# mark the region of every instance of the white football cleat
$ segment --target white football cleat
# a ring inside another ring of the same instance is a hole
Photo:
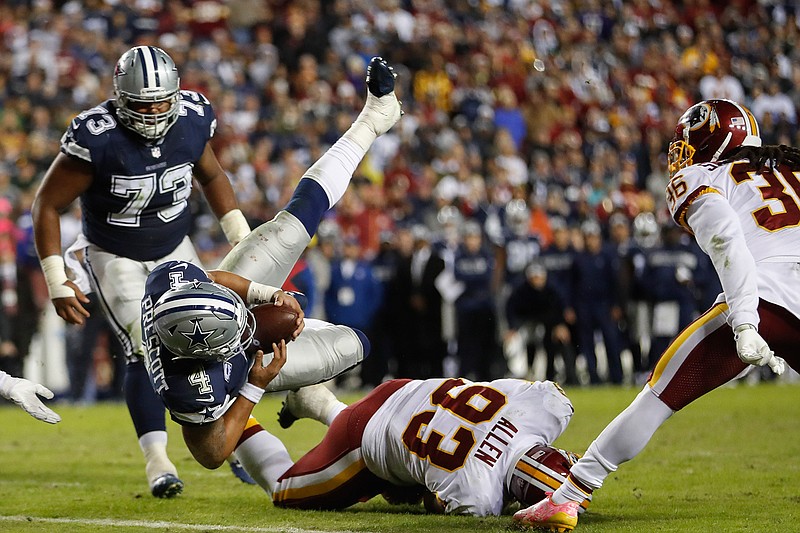
[[[388,63],[380,57],[373,57],[368,65],[366,81],[368,88],[365,106],[355,121],[365,122],[377,137],[388,131],[400,118],[403,113],[401,105],[394,92],[396,74]]]

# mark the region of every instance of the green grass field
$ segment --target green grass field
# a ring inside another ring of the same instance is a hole
[[[392,507],[378,498],[340,513],[276,510],[261,490],[237,481],[226,466],[209,472],[195,463],[183,445],[177,425],[170,422],[170,452],[186,485],[184,493],[175,500],[157,500],[148,495],[142,460],[124,404],[106,404],[89,407],[56,406],[64,421],[55,426],[39,423],[11,404],[0,406],[0,531],[28,532],[163,531],[339,532],[346,531],[404,532],[506,532],[514,529],[509,516],[485,519],[425,515],[418,507]],[[723,532],[800,531],[800,385],[743,385],[716,391],[669,420],[641,455],[611,476],[576,529],[581,532]],[[637,389],[594,388],[567,390],[577,410],[571,424],[557,445],[582,453],[594,437],[637,394]],[[325,429],[313,421],[300,421],[290,430],[281,430],[275,421],[280,395],[264,398],[255,413],[268,430],[283,438],[295,458],[315,445]]]

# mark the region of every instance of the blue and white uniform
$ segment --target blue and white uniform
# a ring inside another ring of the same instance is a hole
[[[196,425],[212,422],[222,417],[236,398],[241,387],[246,381],[252,361],[241,349],[231,358],[224,362],[176,358],[161,342],[153,326],[153,309],[160,296],[178,284],[194,281],[209,281],[208,275],[199,267],[182,262],[166,262],[154,269],[147,281],[141,311],[142,328],[147,349],[147,366],[152,385],[176,422],[186,425]],[[259,226],[228,254],[222,263],[226,270],[237,272],[258,282],[274,286],[283,286],[291,267],[307,244],[321,214],[317,207],[309,206],[310,198],[322,194],[313,180],[303,180],[286,210],[281,211],[273,220]],[[354,328],[306,318],[304,330],[297,339],[289,343],[287,360],[280,372],[266,388],[267,392],[283,391],[330,380],[360,363],[369,354],[370,344],[364,333]],[[316,220],[304,225],[301,220]]]
[[[186,262],[171,261],[158,266],[148,277],[142,302],[142,325],[147,353],[147,367],[154,389],[168,409],[173,420],[181,424],[195,425],[211,422],[221,417],[227,410],[238,395],[238,391],[246,381],[252,362],[240,347],[234,356],[223,362],[184,358],[177,358],[160,342],[153,324],[153,306],[164,293],[177,285],[193,281],[210,281],[209,277],[201,268]]]
[[[216,119],[212,106],[204,96],[195,92],[181,91],[179,118],[171,129],[159,141],[149,142],[117,122],[114,100],[109,100],[78,115],[72,122],[62,138],[61,152],[91,163],[94,175],[91,187],[80,197],[85,234],[89,241],[105,250],[121,256],[142,261],[158,259],[172,252],[189,232],[191,223],[188,201],[192,188],[192,171],[214,133]]]
[[[143,350],[139,314],[146,277],[155,266],[166,260],[179,260],[201,264],[188,235],[191,223],[188,201],[192,188],[192,173],[216,127],[216,119],[212,106],[204,96],[196,92],[181,91],[179,118],[162,138],[149,142],[118,122],[114,100],[109,100],[78,115],[72,122],[62,138],[61,152],[91,164],[93,176],[91,187],[80,196],[84,234],[70,250],[81,250],[92,291],[96,291],[117,337],[131,362],[140,359]],[[79,264],[75,261],[69,265],[75,269]],[[85,292],[90,288],[78,283]]]

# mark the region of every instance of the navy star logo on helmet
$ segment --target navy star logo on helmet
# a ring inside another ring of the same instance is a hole
[[[208,339],[210,337],[216,332],[216,329],[212,329],[207,331],[203,330],[201,324],[201,319],[196,319],[192,320],[194,325],[194,329],[191,333],[179,332],[190,341],[187,349],[191,349],[197,347],[202,347],[209,348]]]

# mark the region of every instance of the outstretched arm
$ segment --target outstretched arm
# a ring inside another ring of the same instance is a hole
[[[270,302],[278,306],[286,305],[297,313],[297,327],[293,335],[293,339],[297,338],[304,328],[304,313],[299,303],[293,296],[278,288],[255,282],[237,274],[223,270],[213,270],[208,272],[209,277],[214,281],[236,292],[247,305],[255,305]]]
[[[265,367],[263,359],[264,355],[260,350],[256,353],[254,364],[250,371],[247,382],[240,391],[240,395],[222,417],[211,424],[198,426],[183,426],[183,435],[185,443],[195,459],[203,466],[209,469],[215,469],[222,465],[235,449],[253,409],[263,393],[265,388],[276,376],[286,361],[286,343],[282,340],[280,345],[273,344],[273,358]]]
[[[61,420],[60,416],[49,408],[44,405],[39,396],[49,399],[53,398],[53,393],[48,389],[42,385],[34,383],[26,379],[13,377],[0,370],[0,396],[1,396],[17,404],[24,410],[36,419],[49,423],[54,424]]]

